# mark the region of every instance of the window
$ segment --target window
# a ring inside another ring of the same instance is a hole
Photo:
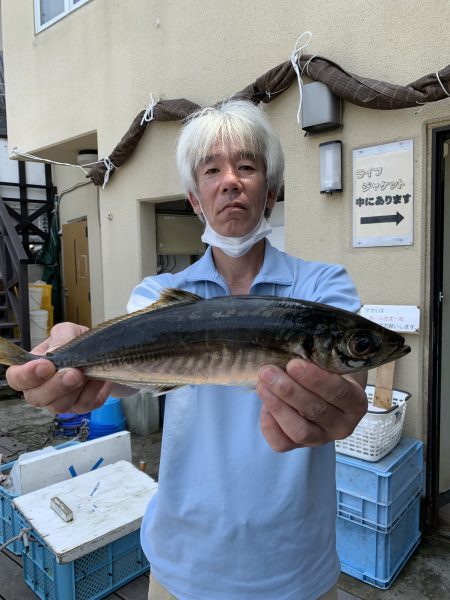
[[[46,28],[77,8],[89,1],[90,0],[34,0],[35,12],[35,30],[38,32]]]

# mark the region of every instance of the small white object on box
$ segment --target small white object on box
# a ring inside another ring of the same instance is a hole
[[[366,392],[369,403],[368,411],[351,435],[344,439],[335,441],[336,452],[372,462],[378,461],[390,452],[398,443],[402,434],[407,402],[412,394],[399,390],[393,390],[392,401],[392,408],[388,410],[380,409],[372,405],[375,392],[375,386],[367,385]]]

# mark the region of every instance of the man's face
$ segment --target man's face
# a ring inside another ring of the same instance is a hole
[[[213,146],[206,160],[200,164],[196,171],[198,198],[190,194],[189,198],[195,212],[199,216],[203,212],[212,228],[218,233],[225,236],[236,237],[247,234],[257,225],[266,204],[267,208],[272,209],[275,201],[274,194],[266,190],[265,167],[262,159],[244,151],[240,152],[227,152],[220,144]]]

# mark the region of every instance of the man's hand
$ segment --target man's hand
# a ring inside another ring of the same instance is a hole
[[[37,359],[20,366],[12,366],[7,369],[6,376],[9,386],[18,391],[22,391],[27,402],[38,408],[46,408],[55,413],[63,413],[67,412],[80,413],[88,412],[102,405],[108,396],[112,385],[101,381],[88,381],[81,370],[72,368],[56,370],[52,362],[44,359]],[[88,328],[72,323],[61,323],[52,328],[50,337],[33,349],[33,354],[42,355],[63,345],[82,334]]]
[[[328,372],[309,362],[299,359],[293,359],[287,364],[286,371],[272,365],[263,366],[256,389],[263,403],[261,414],[261,429],[270,446],[276,451],[287,451],[295,448],[318,446],[337,439],[342,439],[350,435],[367,410],[367,398],[364,390],[366,373],[342,376]]]

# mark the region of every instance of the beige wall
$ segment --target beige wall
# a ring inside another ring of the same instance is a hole
[[[61,142],[96,131],[100,157],[108,154],[126,131],[135,115],[147,105],[150,96],[169,98],[184,97],[204,105],[215,102],[244,87],[268,69],[288,59],[297,37],[306,29],[314,33],[307,53],[325,55],[350,71],[373,78],[404,84],[445,66],[448,56],[450,7],[447,0],[426,0],[411,7],[410,0],[348,0],[344,1],[282,0],[212,2],[208,0],[132,0],[93,0],[40,34],[34,35],[32,2],[3,2],[3,18],[10,145],[34,152],[49,148],[55,158],[62,155]],[[406,432],[417,437],[425,435],[422,396],[427,384],[422,365],[427,349],[427,225],[430,206],[427,126],[432,122],[450,123],[450,100],[428,105],[423,110],[373,111],[345,103],[343,131],[306,137],[295,121],[299,90],[294,86],[266,107],[286,150],[286,250],[301,257],[345,263],[354,279],[364,303],[418,304],[422,307],[422,335],[408,337],[414,351],[397,365],[396,386],[414,393],[408,412]],[[133,158],[118,171],[104,190],[99,189],[101,236],[104,294],[104,317],[110,317],[123,312],[129,294],[147,264],[154,264],[154,255],[141,260],[142,230],[139,202],[175,196],[181,192],[175,172],[174,147],[178,124],[154,123],[143,138]],[[413,247],[352,249],[351,154],[353,148],[410,138],[414,138],[415,216]],[[319,142],[342,138],[344,151],[344,192],[327,198],[319,193]],[[86,208],[82,204],[73,210],[82,213]],[[60,187],[67,176],[58,175]]]
[[[82,170],[58,166],[53,168],[53,183],[57,188],[60,199],[60,219],[61,225],[82,218],[86,218],[88,227],[89,264],[91,297],[91,313],[93,325],[102,322],[104,318],[104,305],[101,236],[101,230],[99,224],[99,212],[98,189],[92,184],[78,187],[74,187],[81,183],[87,183]],[[76,160],[74,155],[73,162]]]
[[[0,52],[3,48],[3,39],[2,35],[1,18],[1,10],[2,5],[1,0],[0,1]]]

